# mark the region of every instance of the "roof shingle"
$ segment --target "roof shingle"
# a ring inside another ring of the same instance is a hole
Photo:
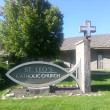
[[[91,36],[90,40],[91,38],[91,48],[110,48],[110,34],[102,34],[100,35],[95,35]],[[76,48],[75,43],[77,43],[79,41],[84,39],[84,37],[72,37],[70,38],[65,38],[61,47],[61,49],[62,51],[67,50],[74,50]]]

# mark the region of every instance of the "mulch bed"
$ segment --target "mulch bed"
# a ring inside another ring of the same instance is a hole
[[[47,95],[51,96],[55,96],[66,95],[72,96],[73,95],[83,94],[83,93],[80,89],[75,86],[54,86],[50,87],[50,93],[45,95],[49,96]],[[14,93],[14,96],[17,97],[25,97],[34,96],[41,95],[39,94],[34,95],[29,93],[29,89],[26,87],[22,87],[24,88],[18,88],[11,90],[10,89],[10,93]]]

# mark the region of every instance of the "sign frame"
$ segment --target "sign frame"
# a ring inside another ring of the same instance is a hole
[[[13,68],[6,73],[6,76],[12,80],[13,81],[21,85],[27,86],[30,87],[39,87],[37,88],[42,87],[49,86],[57,83],[62,81],[68,77],[70,76],[70,75],[69,71],[68,71],[62,67],[55,64],[41,61],[31,61],[33,62],[29,62],[21,64]],[[22,82],[17,80],[11,76],[10,77],[10,73],[11,73],[15,70],[19,68],[27,65],[31,65],[32,64],[43,64],[52,66],[57,68],[65,72],[66,74],[67,72],[67,74],[60,78],[55,80],[56,81],[48,82],[50,83],[38,84],[30,84]]]

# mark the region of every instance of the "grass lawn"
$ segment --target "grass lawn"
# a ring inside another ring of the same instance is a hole
[[[92,87],[92,92],[104,93],[103,94],[105,95],[99,96],[72,96],[54,97],[47,97],[32,99],[21,99],[13,100],[15,99],[0,100],[0,110],[110,110],[110,75],[92,75],[92,83],[91,81]],[[65,84],[63,85],[67,84],[71,85],[76,83],[70,78],[68,78],[68,79],[64,81],[57,85]],[[1,90],[0,93],[0,98],[1,96],[6,90]],[[12,87],[18,87],[18,85],[16,86],[12,85],[14,86],[9,86]]]
[[[110,73],[110,71],[100,70],[91,70],[91,72],[100,73],[98,72],[103,73]]]

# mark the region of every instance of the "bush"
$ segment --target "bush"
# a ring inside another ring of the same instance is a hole
[[[8,67],[5,66],[5,63],[3,63],[3,59],[1,57],[0,59],[0,87],[2,87],[5,83],[7,79],[6,75],[5,75],[8,70]]]
[[[0,79],[0,87],[2,87],[4,85],[5,81],[4,79]]]
[[[56,64],[62,67],[65,67],[64,62],[63,60],[54,60],[56,61],[52,61],[52,63]]]

